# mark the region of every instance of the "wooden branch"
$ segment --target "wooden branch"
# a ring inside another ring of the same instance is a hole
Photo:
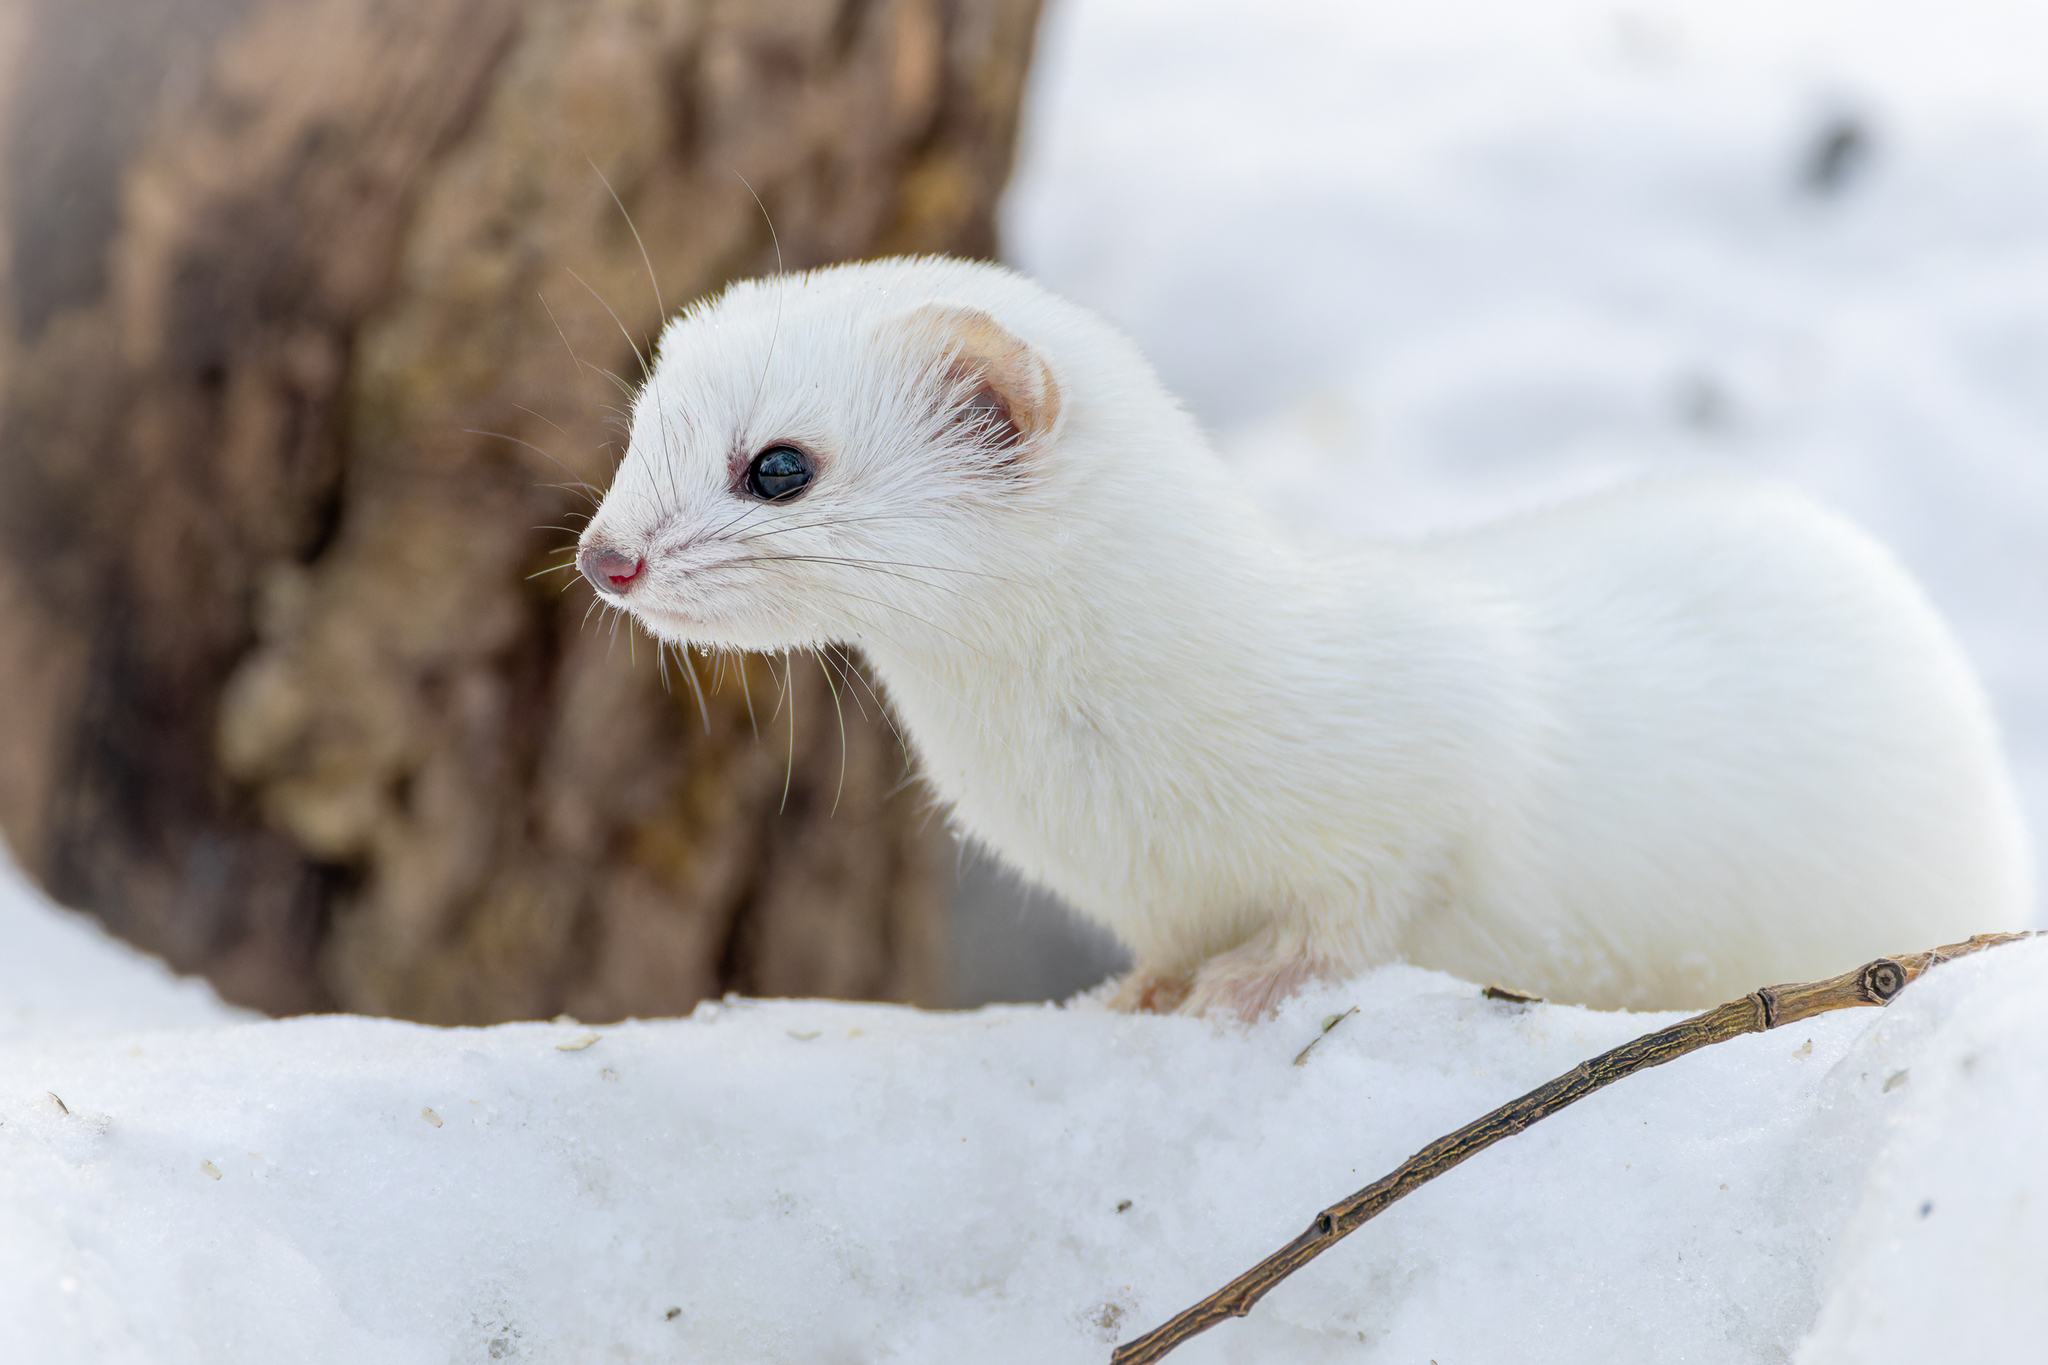
[[[1245,1316],[1261,1298],[1291,1274],[1407,1194],[1492,1145],[1625,1076],[1743,1034],[1760,1032],[1842,1008],[1887,1005],[1913,980],[1939,962],[2036,935],[2028,933],[1978,934],[1965,942],[1893,958],[1880,958],[1842,975],[1815,982],[1770,986],[1600,1054],[1501,1108],[1426,1146],[1393,1172],[1320,1213],[1300,1236],[1216,1293],[1112,1353],[1111,1365],[1146,1365],[1228,1318]]]

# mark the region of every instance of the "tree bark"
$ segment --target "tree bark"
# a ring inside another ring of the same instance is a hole
[[[1007,173],[1038,0],[0,0],[0,698],[0,822],[18,859],[51,893],[239,1000],[277,1013],[336,1007],[447,1023],[677,1012],[724,990],[936,1001],[943,993],[945,907],[930,810],[865,684],[816,660],[683,663],[588,615],[591,595],[563,564],[585,483],[603,486],[619,453],[620,388],[667,306],[777,263],[793,268],[905,250],[993,254],[993,205]]]

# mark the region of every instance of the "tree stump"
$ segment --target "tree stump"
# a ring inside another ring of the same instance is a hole
[[[723,991],[936,1001],[944,993],[945,907],[932,814],[864,684],[815,660],[681,661],[588,614],[592,597],[564,564],[587,483],[603,487],[620,451],[621,389],[667,306],[777,264],[769,221],[789,269],[906,250],[992,254],[994,204],[1008,169],[1038,0],[0,0],[0,614],[0,823],[19,862],[54,895],[242,1002],[277,1013],[339,1008],[448,1023],[678,1012]]]

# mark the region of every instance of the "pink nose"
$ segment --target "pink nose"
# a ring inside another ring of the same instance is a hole
[[[625,594],[642,575],[645,565],[641,558],[628,556],[597,545],[582,548],[577,559],[580,572],[600,591],[610,594]]]

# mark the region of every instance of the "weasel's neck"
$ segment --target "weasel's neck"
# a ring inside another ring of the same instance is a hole
[[[1320,651],[1315,635],[1341,635],[1332,615],[1349,614],[1339,602],[1357,585],[1339,582],[1272,536],[1221,486],[1208,498],[1189,497],[1187,488],[1128,517],[1093,512],[1050,519],[1043,530],[1042,562],[1013,565],[1004,582],[930,629],[891,630],[892,641],[867,644],[921,746],[934,722],[976,748],[1010,746],[1040,753],[1059,739],[1046,728],[1099,726],[1101,744],[1170,752],[1222,723],[1251,724],[1270,703],[1269,665]]]

